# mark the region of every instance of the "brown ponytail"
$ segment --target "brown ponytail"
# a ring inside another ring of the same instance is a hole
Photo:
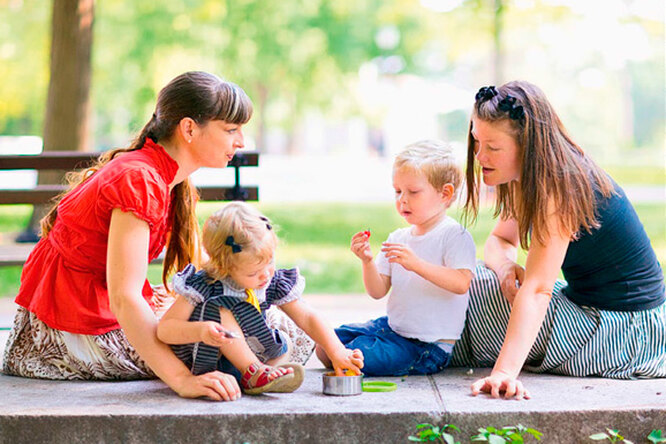
[[[159,92],[155,113],[136,138],[129,148],[114,149],[103,154],[93,166],[81,171],[68,173],[66,179],[69,185],[68,191],[57,197],[53,206],[41,222],[42,237],[47,237],[56,220],[58,202],[70,191],[85,181],[110,161],[120,154],[142,148],[149,137],[156,142],[168,140],[181,120],[187,117],[191,118],[201,125],[213,120],[221,120],[235,124],[243,124],[250,120],[253,110],[252,103],[243,90],[233,83],[224,81],[214,75],[203,72],[194,71],[184,73],[174,79]],[[172,228],[168,236],[162,276],[163,283],[168,287],[167,280],[171,273],[182,270],[188,263],[192,262],[198,265],[200,258],[200,244],[199,227],[195,211],[198,195],[189,178],[175,186],[171,192],[172,201],[169,217],[172,222]]]

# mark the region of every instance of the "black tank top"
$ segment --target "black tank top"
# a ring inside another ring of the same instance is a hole
[[[579,238],[569,244],[562,270],[565,279],[568,285],[563,291],[568,298],[579,305],[586,305],[606,310],[621,311],[637,311],[655,308],[664,302],[666,293],[663,272],[643,226],[621,187],[614,182],[615,194],[605,199],[600,193],[596,192],[598,220],[602,226],[590,233],[582,231]]]

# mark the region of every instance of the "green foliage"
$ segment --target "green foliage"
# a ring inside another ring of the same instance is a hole
[[[658,429],[656,429],[651,431],[647,438],[651,443],[656,444],[662,444],[666,443],[666,436],[662,436],[662,430]]]
[[[532,437],[537,440],[540,440],[543,435],[542,433],[534,429],[519,424],[516,426],[506,426],[499,429],[492,427],[480,428],[478,434],[471,437],[471,441],[477,441],[488,442],[491,444],[503,444],[507,443],[512,444],[523,444],[527,438]]]
[[[487,442],[491,444],[522,444],[531,436],[539,442],[543,436],[542,433],[534,429],[519,424],[516,426],[506,426],[499,429],[492,427],[478,428],[479,434],[470,437],[471,441],[478,442]],[[421,423],[416,426],[416,435],[407,437],[410,442],[436,442],[450,444],[460,444],[449,431],[461,432],[459,428],[452,424],[446,424],[440,427],[429,423]],[[613,443],[619,443],[634,444],[619,434],[618,430],[608,428],[606,433],[599,433],[588,436],[591,439],[597,441],[609,441]],[[662,430],[656,428],[647,436],[647,440],[654,444],[662,444],[666,443],[666,437],[662,436]]]
[[[620,443],[633,444],[633,442],[626,439],[618,433],[618,430],[608,428],[606,433],[600,433],[594,434],[589,436],[590,439],[597,441],[603,440],[607,440],[613,443]]]
[[[416,436],[409,436],[409,441],[416,442],[437,442],[449,444],[460,444],[460,442],[455,440],[452,434],[448,433],[448,431],[453,431],[460,432],[459,428],[451,424],[446,424],[440,427],[427,423],[423,423],[416,426]]]
[[[50,2],[18,1],[4,2],[0,1],[0,79],[0,134],[15,135],[40,134],[41,130],[46,99],[48,80],[50,27],[46,25],[50,17]]]
[[[356,103],[359,68],[388,56],[402,60],[398,74],[421,75],[465,86],[487,84],[493,37],[499,30],[493,25],[498,3],[479,0],[467,0],[448,13],[435,12],[413,0],[292,0],[278,3],[255,0],[172,0],[168,2],[135,2],[124,0],[95,3],[92,90],[94,145],[103,149],[127,144],[131,136],[149,119],[158,89],[175,75],[190,69],[210,70],[245,87],[258,109],[247,133],[257,130],[257,145],[263,148],[266,127],[292,129],[307,108],[321,109],[325,116],[345,117],[362,112],[375,125],[382,121],[383,106]],[[664,127],[664,96],[653,92],[659,90],[664,57],[639,57],[622,69],[607,65],[598,55],[615,48],[572,48],[575,62],[563,66],[544,59],[542,64],[534,61],[539,55],[565,51],[562,39],[530,38],[543,33],[562,32],[577,28],[581,18],[579,9],[537,1],[518,5],[505,1],[500,11],[505,25],[501,29],[507,63],[506,78],[522,73],[523,78],[544,78],[542,86],[555,101],[563,121],[582,146],[617,159],[616,145],[627,143],[662,150]],[[8,1],[0,10],[0,134],[41,134],[49,76],[50,2]],[[664,31],[653,19],[629,13],[611,27],[631,24],[644,35],[651,54],[658,54]],[[394,47],[380,47],[376,40],[380,30],[390,28],[399,31]],[[590,68],[602,77],[599,87],[581,87],[579,75]],[[452,138],[461,141],[458,122],[466,117],[449,113]],[[617,125],[624,114],[632,121]],[[633,127],[633,137],[620,130]],[[551,78],[564,89],[546,83]]]

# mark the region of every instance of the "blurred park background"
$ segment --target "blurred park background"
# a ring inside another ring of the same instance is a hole
[[[391,159],[404,145],[426,137],[449,140],[463,165],[466,133],[475,91],[482,86],[523,78],[544,89],[574,139],[625,188],[636,207],[663,265],[666,258],[666,133],[665,2],[646,0],[172,0],[161,2],[118,0],[0,0],[0,153],[32,153],[47,149],[100,151],[127,145],[152,114],[157,92],[174,76],[188,70],[210,71],[245,88],[255,104],[255,114],[245,130],[247,148],[261,151],[260,168],[242,170],[242,183],[259,185],[260,206],[281,228],[280,266],[298,265],[307,278],[308,291],[316,293],[363,292],[358,261],[348,250],[349,237],[357,231],[371,228],[374,251],[392,230],[404,224],[392,208]],[[0,230],[4,240],[22,230],[32,215],[30,206],[0,206]],[[472,231],[481,259],[483,243],[492,226],[492,208],[486,207]],[[20,267],[0,268],[0,296],[12,296],[18,287]],[[197,183],[231,183],[232,171],[203,170],[194,178]],[[51,45],[69,20],[68,9],[74,12],[79,40]],[[36,182],[35,174],[10,175],[0,175],[3,188]],[[58,111],[54,100],[75,102],[72,113]],[[202,219],[220,204],[203,203],[198,211]],[[80,88],[69,91],[52,83],[70,83],[74,75]],[[151,280],[159,282],[159,269],[151,269]]]

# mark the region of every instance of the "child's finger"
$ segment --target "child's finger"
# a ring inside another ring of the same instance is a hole
[[[348,370],[351,370],[356,375],[360,375],[361,373],[360,367],[354,363],[352,362],[351,361],[348,365]]]
[[[350,361],[357,367],[359,368],[359,369],[364,367],[364,362],[362,358],[352,357]]]
[[[359,239],[364,238],[365,234],[365,232],[363,231],[362,231],[355,233],[352,237],[352,239]]]

